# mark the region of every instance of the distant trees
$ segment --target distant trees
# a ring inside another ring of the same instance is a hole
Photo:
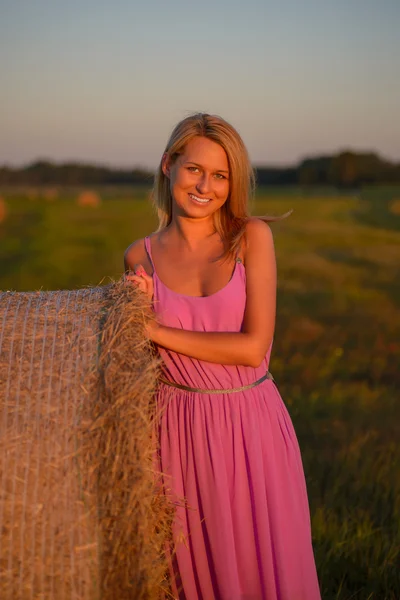
[[[47,185],[116,185],[127,184],[131,185],[140,184],[149,184],[153,178],[153,173],[142,169],[125,170],[77,163],[56,164],[49,161],[38,161],[23,168],[0,167],[0,185],[36,185],[40,186]]]
[[[293,185],[297,184],[297,168],[285,168],[263,167],[257,167],[255,168],[257,184],[260,185]]]
[[[384,160],[374,153],[358,153],[348,150],[332,156],[323,156],[308,158],[302,161],[298,166],[277,168],[265,166],[259,166],[255,168],[258,185],[302,185],[306,186],[319,185],[329,185],[337,187],[355,187],[366,184],[400,184],[400,163],[394,163]],[[93,186],[106,185],[150,185],[153,179],[153,173],[143,169],[113,169],[108,167],[76,163],[56,164],[49,161],[38,161],[22,168],[0,167],[0,185],[67,185]]]
[[[257,179],[260,184],[272,184],[276,185],[283,184],[314,185],[330,185],[338,187],[355,187],[366,184],[379,183],[400,183],[400,165],[383,160],[376,153],[358,153],[350,151],[344,151],[336,155],[308,158],[302,161],[295,169],[274,169],[261,167],[257,169]]]
[[[400,164],[395,164],[384,160],[374,153],[357,153],[350,151],[344,151],[337,155],[329,157],[322,157],[303,161],[298,168],[299,183],[304,184],[327,184],[342,187],[351,187],[374,183],[400,183]]]

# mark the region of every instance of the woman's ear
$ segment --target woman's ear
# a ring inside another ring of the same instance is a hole
[[[167,152],[166,151],[163,155],[161,163],[162,169],[163,174],[167,177],[169,178],[170,176],[170,158]]]

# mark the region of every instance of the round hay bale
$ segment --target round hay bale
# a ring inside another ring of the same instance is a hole
[[[79,206],[96,208],[100,205],[101,201],[100,197],[95,191],[87,190],[80,193],[77,199],[77,203]]]
[[[151,314],[138,291],[119,282],[106,287],[69,291],[26,293],[4,292],[0,297],[0,598],[24,598],[127,599],[158,598],[161,589],[167,589],[165,546],[170,537],[172,510],[161,490],[155,457],[154,426],[157,422],[154,404],[154,391],[157,379],[158,361],[144,335],[144,324]]]
[[[400,215],[400,198],[394,198],[390,203],[389,208],[391,213],[395,215]]]
[[[8,209],[7,204],[2,196],[0,196],[0,224],[4,222],[6,220],[8,213]]]

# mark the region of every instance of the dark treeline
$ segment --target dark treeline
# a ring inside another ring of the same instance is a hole
[[[298,166],[291,168],[278,168],[258,167],[256,171],[258,185],[327,185],[339,187],[355,187],[367,184],[400,184],[400,163],[393,163],[383,159],[374,153],[358,153],[350,151],[346,151],[332,156],[324,156],[304,159]]]
[[[355,187],[367,184],[400,184],[400,163],[393,163],[383,159],[374,153],[358,153],[350,151],[345,151],[336,155],[307,158],[294,167],[275,167],[259,166],[255,168],[258,185],[327,185],[339,187]],[[49,161],[39,161],[22,168],[0,167],[0,185],[89,185],[93,186],[104,185],[147,185],[151,183],[153,178],[153,172],[142,169],[120,169],[76,163],[56,164]]]
[[[147,185],[153,181],[153,173],[142,169],[116,169],[108,167],[91,165],[80,163],[72,163],[58,164],[48,161],[37,161],[25,167],[19,168],[5,167],[7,166],[0,167],[0,185],[36,185],[40,186],[53,185],[63,185],[67,186],[80,185],[89,185],[93,186],[104,185]]]

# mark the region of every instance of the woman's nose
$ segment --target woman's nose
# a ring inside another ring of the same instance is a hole
[[[209,191],[210,191],[211,184],[210,177],[207,173],[203,173],[201,177],[198,181],[197,184],[197,188],[200,194],[205,194]]]

